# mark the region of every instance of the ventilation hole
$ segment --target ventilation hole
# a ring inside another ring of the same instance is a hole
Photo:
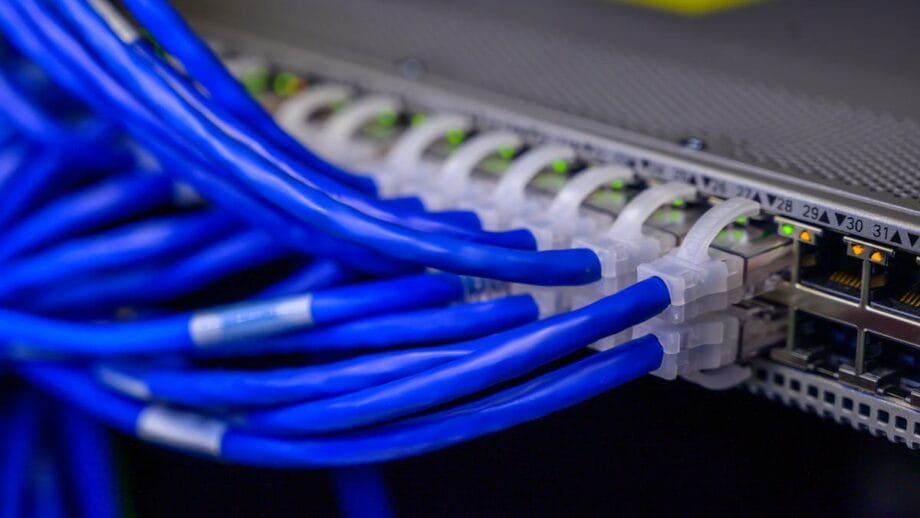
[[[890,417],[888,412],[883,410],[879,409],[877,414],[877,418],[878,422],[883,423],[888,423]]]
[[[766,370],[764,369],[757,369],[756,372],[756,377],[761,381],[766,381],[768,378],[768,374]]]
[[[785,377],[781,374],[776,372],[773,376],[773,383],[779,386],[784,386],[785,382]]]
[[[801,384],[799,380],[794,379],[790,379],[790,383],[789,386],[792,391],[796,392],[800,392],[801,388]]]
[[[914,434],[920,436],[920,422],[916,422],[914,425]]]
[[[907,421],[904,417],[898,416],[896,416],[895,421],[895,427],[900,430],[906,430],[907,428]]]
[[[809,397],[816,398],[818,397],[819,391],[817,387],[812,385],[809,385],[807,389],[807,394]]]
[[[842,406],[844,410],[848,411],[852,411],[853,407],[854,404],[852,399],[845,396],[842,400]]]
[[[858,409],[858,414],[864,417],[869,417],[871,412],[870,408],[867,404],[861,403],[860,402]]]
[[[834,404],[836,399],[835,394],[831,393],[833,392],[826,391],[824,394],[824,401],[829,404],[833,405]]]

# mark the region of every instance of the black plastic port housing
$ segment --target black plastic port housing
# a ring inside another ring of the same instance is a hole
[[[835,376],[841,365],[854,365],[856,360],[857,344],[857,328],[848,324],[821,317],[799,310],[795,317],[794,348],[802,350],[816,350],[814,365],[817,371],[828,376]]]
[[[799,268],[799,282],[803,285],[859,302],[862,282],[862,259],[852,257],[847,254],[847,245],[843,240],[841,234],[825,231],[816,245],[801,242]]]
[[[866,333],[866,371],[870,371],[881,377],[880,389],[889,395],[909,400],[916,405],[920,405],[920,347],[872,333]]]
[[[873,269],[878,271],[884,283],[880,286],[874,287],[870,292],[870,305],[875,308],[890,312],[913,319],[920,320],[920,264],[918,264],[918,256],[898,251],[889,260],[887,266],[873,266]]]

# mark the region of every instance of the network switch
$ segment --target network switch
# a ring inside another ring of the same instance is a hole
[[[913,447],[920,447],[920,436],[912,437],[920,417],[920,392],[917,365],[920,337],[918,266],[920,222],[912,209],[875,210],[857,200],[798,190],[785,179],[733,163],[712,164],[713,160],[673,150],[664,153],[656,143],[609,136],[610,130],[591,132],[530,107],[495,105],[443,85],[435,87],[338,59],[283,47],[247,35],[222,32],[216,26],[211,28],[230,66],[261,101],[290,123],[290,103],[304,92],[325,92],[294,132],[340,161],[374,168],[404,133],[441,113],[457,114],[465,124],[446,130],[421,150],[421,169],[432,175],[467,142],[493,132],[509,132],[517,137],[476,159],[469,180],[478,196],[487,196],[520,157],[542,145],[564,146],[572,151],[540,168],[526,181],[526,202],[544,208],[568,185],[590,168],[609,164],[628,171],[619,178],[599,185],[584,196],[579,211],[580,224],[596,229],[610,224],[632,200],[651,187],[674,181],[692,185],[697,196],[676,198],[655,210],[645,223],[644,232],[677,246],[705,211],[728,197],[741,196],[757,202],[763,211],[756,217],[739,219],[718,233],[711,250],[743,258],[746,293],[719,322],[720,330],[731,328],[738,346],[725,362],[746,365],[753,373],[746,385],[753,391]],[[339,157],[324,137],[338,115],[372,103],[369,99],[386,99],[377,112],[368,114],[348,138],[365,151]],[[456,198],[441,208],[469,203]]]

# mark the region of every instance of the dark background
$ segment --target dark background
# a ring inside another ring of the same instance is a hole
[[[741,391],[709,392],[688,384],[647,378],[551,417],[450,449],[383,467],[399,514],[408,516],[559,515],[785,515],[916,516],[920,507],[920,453]],[[300,516],[335,515],[337,507],[328,472],[259,470],[216,464],[126,440],[120,442],[126,495],[139,516]]]

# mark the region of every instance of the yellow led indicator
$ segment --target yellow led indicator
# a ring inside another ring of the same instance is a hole
[[[870,260],[874,262],[879,263],[883,262],[884,258],[883,254],[882,253],[878,251],[873,251],[870,256]]]
[[[799,239],[804,242],[810,242],[812,241],[812,237],[811,233],[807,230],[802,230],[799,235]]]
[[[303,86],[304,82],[301,78],[289,72],[282,72],[274,77],[273,86],[276,94],[283,97],[287,97],[294,94]]]
[[[612,2],[629,4],[677,15],[692,17],[704,16],[727,10],[760,3],[767,0],[607,0]]]
[[[861,245],[857,244],[853,244],[851,247],[851,251],[853,255],[858,256],[862,256],[862,255],[865,251],[865,247]]]

